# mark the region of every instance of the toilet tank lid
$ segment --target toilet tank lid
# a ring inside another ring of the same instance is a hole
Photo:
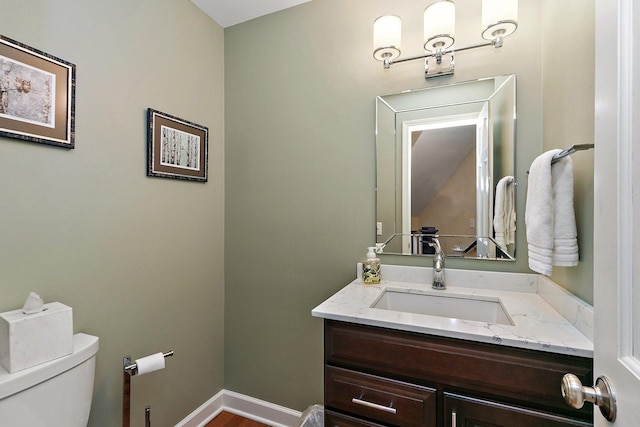
[[[14,373],[10,373],[0,364],[0,400],[4,398],[38,384],[64,372],[78,365],[94,356],[97,352],[99,347],[99,341],[98,337],[81,333],[73,335],[73,345],[74,349],[72,354],[26,369]]]

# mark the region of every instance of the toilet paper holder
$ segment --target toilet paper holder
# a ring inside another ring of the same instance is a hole
[[[138,375],[138,368],[137,363],[132,363],[131,356],[125,356],[123,359],[123,410],[122,415],[123,423],[123,427],[130,427],[130,406],[131,384],[131,376]],[[151,410],[148,405],[145,409],[145,427],[150,427],[150,414]],[[174,355],[174,350],[162,354],[165,359]]]
[[[137,364],[132,362],[131,356],[125,356],[123,359],[124,371],[130,375],[132,376],[137,374]],[[164,358],[171,357],[174,355],[174,351],[172,350],[165,353],[163,353]]]

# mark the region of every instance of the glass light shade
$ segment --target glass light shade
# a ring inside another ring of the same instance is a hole
[[[377,18],[374,22],[373,49],[374,49],[373,55],[375,59],[383,61],[386,59],[394,59],[400,56],[401,40],[401,19],[397,16],[387,15]]]
[[[482,5],[482,30],[483,28],[482,38],[489,40],[493,40],[506,37],[514,32],[517,28],[518,4],[518,0],[483,0]]]
[[[429,51],[443,50],[452,46],[454,42],[455,26],[455,4],[449,0],[442,0],[434,3],[427,7],[424,12],[424,33],[425,49]]]

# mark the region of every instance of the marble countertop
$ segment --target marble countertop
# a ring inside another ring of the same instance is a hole
[[[593,308],[544,276],[532,274],[490,272],[467,270],[446,270],[447,290],[435,290],[431,288],[431,268],[384,265],[383,270],[383,282],[379,285],[364,285],[359,277],[311,311],[315,317],[448,337],[556,353],[588,357],[593,357]],[[465,320],[381,309],[371,307],[386,289],[412,293],[445,296],[462,296],[474,299],[499,299],[514,324],[510,325]]]

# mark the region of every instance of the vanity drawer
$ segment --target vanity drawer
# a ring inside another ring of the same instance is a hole
[[[330,410],[325,410],[324,416],[325,421],[324,426],[327,427],[382,427],[382,425],[341,414]]]
[[[432,427],[436,425],[436,390],[399,381],[329,366],[325,366],[325,406],[329,408],[380,422],[384,424],[396,426],[415,426]]]
[[[445,384],[454,389],[470,391],[479,396],[493,399],[498,398],[514,404],[525,404],[544,410],[553,410],[573,416],[588,418],[592,416],[591,404],[578,411],[567,406],[560,392],[560,386],[563,375],[568,372],[576,374],[584,384],[593,384],[591,359],[460,340],[334,321],[325,320],[325,364],[337,366],[415,383],[435,386]]]

